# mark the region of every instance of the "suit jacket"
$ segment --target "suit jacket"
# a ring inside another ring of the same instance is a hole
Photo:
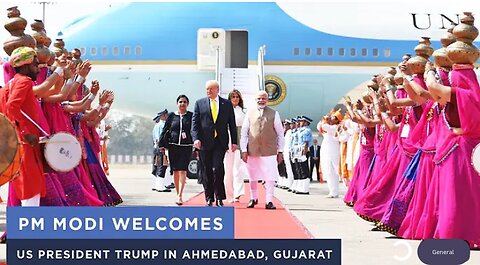
[[[317,149],[315,153],[314,152],[314,145],[313,145],[309,147],[309,158],[312,159],[315,157],[319,158],[320,156],[320,147],[321,149],[320,145],[317,145]]]
[[[227,150],[229,141],[228,131],[230,131],[232,142],[232,144],[237,144],[237,132],[234,112],[233,107],[230,101],[219,96],[218,109],[218,114],[216,123],[213,122],[210,105],[210,99],[207,97],[196,101],[192,121],[191,136],[192,134],[193,141],[200,140],[202,145],[201,150],[210,150],[214,148],[214,132],[216,129],[218,139],[221,144],[223,149]]]

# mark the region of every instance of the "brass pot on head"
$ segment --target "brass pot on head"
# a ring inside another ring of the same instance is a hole
[[[65,41],[64,43],[63,39],[59,38],[57,39],[56,39],[54,43],[54,47],[55,47],[59,48],[63,50],[65,46]]]
[[[397,72],[396,67],[390,67],[387,71],[387,73],[394,76]]]
[[[403,83],[403,74],[401,72],[397,72],[397,73],[394,77],[395,84],[398,85],[402,85]]]
[[[20,12],[16,6],[7,9],[7,14],[8,18],[4,26],[11,35],[11,36],[6,39],[3,45],[5,52],[10,56],[14,49],[19,47],[26,46],[33,48],[35,48],[36,43],[35,39],[31,36],[24,33],[27,23],[25,19],[20,17]]]
[[[445,68],[451,68],[452,64],[452,61],[448,58],[446,49],[447,48],[443,47],[442,48],[435,50],[432,56],[434,58],[434,62],[435,66]]]
[[[434,50],[433,49],[430,45],[431,44],[430,39],[429,37],[422,37],[418,44],[414,49],[417,56],[421,56],[427,59],[432,55]]]
[[[425,66],[427,62],[427,60],[425,57],[421,56],[417,56],[410,58],[407,62],[407,64],[410,68],[411,69],[413,74],[423,74],[425,71]]]
[[[43,64],[47,63],[48,60],[50,55],[50,51],[48,49],[44,44],[47,38],[47,37],[43,22],[40,20],[35,20],[35,22],[31,24],[32,32],[33,30],[32,35],[35,39],[36,41],[36,45],[35,50],[36,50],[39,63]]]
[[[379,87],[378,83],[372,80],[371,80],[367,82],[367,87],[368,87],[374,90],[374,91],[378,91]]]
[[[446,48],[448,58],[455,64],[473,64],[477,61],[480,56],[480,53],[477,47],[474,45],[472,43],[479,34],[478,29],[474,25],[474,18],[471,12],[465,12],[461,19],[461,23],[454,27],[453,34],[457,41]]]
[[[440,41],[442,45],[442,47],[446,47],[451,44],[455,42],[456,40],[455,36],[453,34],[453,29],[454,27],[450,28],[449,28],[445,34],[440,39]]]
[[[50,38],[47,36],[45,40],[44,44],[48,49],[50,47],[52,42],[51,38]]]
[[[44,24],[42,20],[36,19],[35,19],[33,23],[32,22],[31,27],[32,31],[40,31],[46,34],[46,32]]]

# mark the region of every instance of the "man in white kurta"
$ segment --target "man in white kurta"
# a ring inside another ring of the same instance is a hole
[[[251,199],[246,208],[253,208],[258,202],[258,180],[264,180],[266,190],[265,209],[277,209],[273,204],[274,186],[279,177],[277,164],[283,160],[284,139],[283,128],[280,117],[278,112],[266,106],[268,101],[268,94],[264,91],[260,91],[256,97],[257,107],[249,110],[244,120],[241,133],[241,140],[240,145],[242,153],[242,160],[246,163],[250,178]]]

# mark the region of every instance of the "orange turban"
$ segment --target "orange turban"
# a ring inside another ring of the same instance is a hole
[[[343,119],[343,117],[340,110],[338,110],[332,115],[334,116],[341,122]]]

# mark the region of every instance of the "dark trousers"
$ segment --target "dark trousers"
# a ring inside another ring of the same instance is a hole
[[[313,160],[315,159],[310,158],[310,178],[312,181],[313,171],[315,167],[316,169],[317,175],[319,175],[319,172],[318,174],[319,169],[319,165],[320,161],[319,159],[317,160]],[[319,180],[321,178],[318,176]]]
[[[168,166],[164,166],[163,163],[163,158],[164,154],[160,153],[157,148],[156,150],[155,148],[154,153],[153,163],[152,170],[152,175],[156,176],[154,177],[159,177],[164,178],[165,176],[166,170]]]
[[[287,178],[287,174],[286,170],[285,161],[283,161],[279,164],[278,165],[278,169],[280,177],[282,177]]]
[[[152,172],[152,173],[154,176],[164,178],[165,176],[166,171],[167,167],[168,166],[159,166],[153,165]]]
[[[297,173],[297,179],[300,180],[307,179],[308,177],[308,162],[306,161],[302,162],[296,162],[295,165]]]
[[[223,149],[219,141],[215,138],[215,147],[211,150],[200,150],[200,158],[204,164],[206,180],[203,183],[205,194],[206,201],[222,200],[226,200],[226,195],[224,183],[224,178],[225,172],[223,163],[226,150]]]
[[[297,180],[300,179],[300,175],[298,167],[298,163],[296,159],[295,158],[294,162],[291,162],[292,171],[294,176],[293,175],[293,179]]]

